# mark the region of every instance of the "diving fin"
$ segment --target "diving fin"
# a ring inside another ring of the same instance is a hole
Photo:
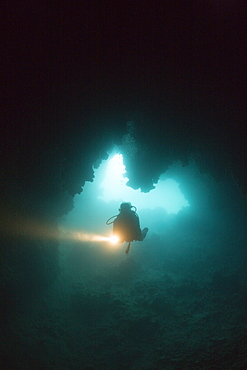
[[[125,252],[127,255],[129,253],[130,247],[131,242],[129,242],[127,248]]]

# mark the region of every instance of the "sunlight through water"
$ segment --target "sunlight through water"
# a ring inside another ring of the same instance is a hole
[[[179,187],[179,185],[174,179],[161,180],[157,183],[155,188],[148,193],[143,193],[139,190],[135,190],[127,186],[128,178],[124,176],[126,171],[123,161],[123,158],[121,154],[117,154],[108,160],[105,176],[100,185],[103,193],[99,198],[107,202],[114,200],[119,201],[128,201],[135,205],[138,209],[142,209],[146,208],[153,209],[160,207],[164,208],[167,212],[176,214],[184,207],[190,206],[188,202],[184,197]]]

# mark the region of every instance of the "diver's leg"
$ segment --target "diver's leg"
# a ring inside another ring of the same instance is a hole
[[[126,250],[125,253],[128,254],[130,249],[130,244],[132,243],[129,242]]]
[[[147,226],[146,228],[144,228],[141,232],[141,240],[139,241],[143,241],[145,238],[147,234],[148,230]]]

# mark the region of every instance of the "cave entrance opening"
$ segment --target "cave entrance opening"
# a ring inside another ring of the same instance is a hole
[[[95,176],[93,182],[86,182],[83,188],[83,192],[74,197],[74,209],[62,219],[60,225],[69,230],[82,230],[85,232],[109,237],[111,233],[111,229],[106,225],[106,221],[112,216],[117,214],[119,207],[122,202],[130,202],[137,207],[137,211],[142,221],[145,226],[151,226],[151,221],[168,220],[167,218],[173,217],[182,210],[190,205],[185,198],[181,191],[177,182],[171,178],[162,180],[162,175],[160,181],[156,184],[154,189],[147,193],[140,192],[140,189],[135,190],[127,186],[128,179],[125,175],[126,171],[123,161],[123,155],[115,150],[109,156],[107,160],[103,160],[99,167],[95,169]]]
[[[169,214],[176,214],[185,207],[189,207],[189,203],[185,198],[181,191],[177,182],[171,178],[165,180],[161,180],[156,184],[154,189],[147,193],[140,192],[140,189],[135,190],[126,185],[129,180],[126,176],[126,169],[123,161],[123,157],[121,153],[113,153],[109,158],[104,165],[105,174],[100,184],[101,193],[98,197],[106,202],[117,201],[128,201],[135,205],[139,209],[148,209],[163,208]]]

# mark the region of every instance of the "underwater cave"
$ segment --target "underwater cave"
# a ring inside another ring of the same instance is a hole
[[[154,2],[152,7],[119,2],[101,7],[94,2],[56,7],[25,1],[14,7],[10,4],[5,6],[5,26],[6,65],[2,74],[5,103],[1,118],[0,153],[0,209],[1,213],[0,306],[0,366],[5,369],[114,369],[149,370],[158,369],[246,369],[247,248],[246,97],[245,39],[243,31],[246,9],[237,2],[218,5],[207,1],[178,7],[171,2]],[[130,251],[125,254],[127,242],[110,243],[114,225],[105,222],[118,214],[121,202],[130,202],[139,217],[141,228],[149,228],[145,240],[131,241]]]

